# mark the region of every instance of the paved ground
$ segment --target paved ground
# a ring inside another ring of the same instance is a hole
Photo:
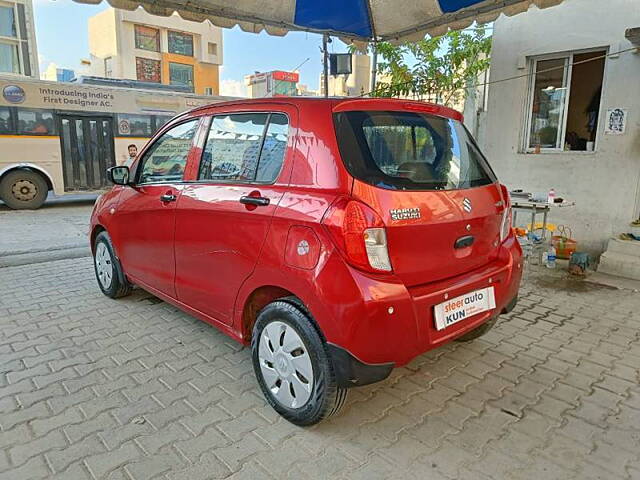
[[[18,265],[57,259],[73,258],[89,255],[88,238],[89,219],[96,195],[70,195],[58,198],[52,197],[39,210],[11,210],[0,202],[0,267]]]
[[[116,302],[102,296],[95,283],[89,258],[0,268],[0,479],[62,478],[163,479],[247,478],[452,479],[605,479],[640,478],[640,294],[585,285],[534,272],[527,281],[519,306],[488,335],[470,344],[453,344],[422,356],[380,384],[353,390],[343,414],[319,426],[301,430],[278,417],[263,401],[252,372],[249,353],[211,327],[140,291]]]

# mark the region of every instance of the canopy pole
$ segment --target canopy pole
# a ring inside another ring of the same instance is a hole
[[[378,54],[377,41],[374,40],[372,47],[372,60],[371,81],[370,90],[371,94],[375,95],[376,86],[377,68],[377,56]]]
[[[325,99],[328,95],[328,38],[328,34],[324,33],[323,36],[323,79],[324,87],[323,85]]]

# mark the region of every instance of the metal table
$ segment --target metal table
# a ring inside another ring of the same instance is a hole
[[[547,218],[551,205],[547,203],[541,203],[523,200],[512,200],[512,210],[513,214],[512,219],[512,224],[515,228],[518,226],[516,222],[518,214],[518,211],[523,211],[530,212],[531,218],[531,231],[535,230],[536,219],[537,215],[542,214],[543,218],[542,225],[542,240],[546,240],[547,230]]]

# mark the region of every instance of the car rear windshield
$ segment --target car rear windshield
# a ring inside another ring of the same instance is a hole
[[[377,187],[398,190],[450,190],[470,188],[496,182],[496,177],[464,126],[455,120],[422,113],[387,111],[349,111],[333,114],[341,156],[348,170],[354,177]]]

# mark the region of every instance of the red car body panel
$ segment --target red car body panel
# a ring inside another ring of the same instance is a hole
[[[434,191],[396,191],[374,187],[352,177],[344,166],[338,147],[332,114],[342,110],[394,110],[427,113],[461,121],[462,115],[448,108],[423,103],[383,99],[280,99],[231,102],[194,110],[173,120],[160,131],[139,154],[141,159],[152,142],[175,124],[193,116],[201,118],[181,183],[138,187],[115,187],[97,201],[92,217],[92,235],[103,228],[108,231],[126,275],[131,281],[247,344],[251,334],[243,323],[246,304],[256,290],[273,286],[297,296],[313,316],[327,342],[339,346],[364,363],[404,365],[417,355],[466,333],[503,311],[517,297],[522,269],[521,249],[512,234],[501,243],[500,230],[506,203],[498,183],[462,190]],[[267,185],[197,182],[199,163],[207,134],[208,117],[219,113],[256,112],[281,112],[289,117],[289,136],[282,169],[275,183]],[[375,210],[386,226],[392,272],[370,273],[356,269],[345,260],[322,220],[335,199],[346,197],[359,200]],[[434,305],[488,285],[494,287],[496,308],[437,331],[434,322]],[[393,221],[389,210],[420,207],[422,214],[420,219]],[[259,195],[270,199],[269,205],[257,208],[239,203],[240,196]],[[472,246],[453,250],[455,240],[470,231],[477,237]],[[308,242],[309,256],[302,260],[294,255],[301,240]],[[177,202],[163,204],[158,198],[169,191],[177,196]],[[474,205],[471,214],[461,208],[465,197]]]

